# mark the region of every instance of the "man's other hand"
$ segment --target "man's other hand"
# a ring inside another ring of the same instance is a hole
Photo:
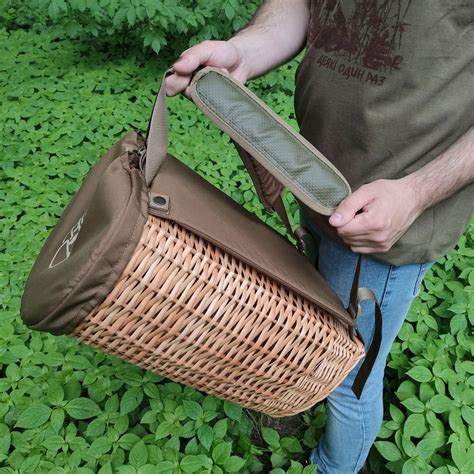
[[[189,98],[189,85],[191,81],[193,73],[201,66],[211,66],[224,69],[233,77],[240,82],[243,83],[247,80],[248,76],[243,65],[242,56],[239,50],[237,38],[234,38],[228,41],[206,41],[194,46],[183,52],[178,60],[173,65],[173,74],[167,77],[166,82],[166,87],[167,95],[172,96],[176,95],[182,92]]]
[[[420,214],[422,210],[419,205],[411,181],[406,179],[396,180],[378,180],[362,186],[342,202],[330,217],[329,223],[337,229],[337,233],[353,252],[362,253],[380,253],[388,251],[401,237]]]

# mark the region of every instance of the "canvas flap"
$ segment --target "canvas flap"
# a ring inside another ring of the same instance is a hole
[[[104,155],[92,169],[79,190],[66,208],[57,224],[45,243],[29,275],[22,299],[21,314],[24,321],[30,328],[57,334],[66,334],[73,330],[80,320],[107,296],[127,264],[140,238],[147,216],[147,190],[142,172],[137,167],[130,152],[143,146],[143,140],[136,132],[127,135]]]
[[[307,259],[303,256],[283,237],[218,189],[213,186],[191,169],[168,154],[151,185],[151,196],[161,196],[163,201],[167,201],[167,206],[160,209],[154,206],[151,199],[151,212],[155,215],[172,220],[225,250],[230,254],[254,267],[279,282],[285,287],[295,291],[328,311],[346,324],[353,326],[354,322],[337,296]]]

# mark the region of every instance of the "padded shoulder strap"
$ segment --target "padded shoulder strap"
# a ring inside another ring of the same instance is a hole
[[[220,128],[226,133],[300,200],[317,212],[329,216],[340,202],[350,194],[350,186],[341,174],[322,154],[303,137],[290,127],[252,92],[220,69],[207,67],[196,73],[190,86],[191,97],[198,107]]]
[[[351,192],[347,182],[335,167],[315,148],[286,124],[257,97],[228,74],[216,68],[204,68],[195,75],[190,86],[191,96],[200,109],[220,128],[225,132],[266,170],[275,178],[273,184],[282,183],[299,199],[315,211],[329,216],[335,207]],[[145,165],[145,174],[147,185],[151,184],[167,154],[167,130],[168,126],[165,85],[163,80],[155,104],[149,126],[147,141],[147,157]],[[164,78],[172,71],[165,72]]]

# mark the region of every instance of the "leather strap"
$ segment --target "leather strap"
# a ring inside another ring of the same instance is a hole
[[[370,300],[374,301],[374,334],[370,345],[362,364],[359,369],[352,385],[352,390],[356,397],[360,399],[363,389],[375,363],[380,347],[382,339],[383,322],[381,309],[377,298],[373,291],[368,288],[363,287],[359,288],[360,275],[362,264],[362,255],[359,255],[352,284],[348,311],[352,316],[356,320],[359,315],[361,310],[360,305],[361,301]]]
[[[160,88],[155,101],[150,121],[149,121],[147,133],[147,145],[145,166],[144,168],[146,184],[149,188],[167,155],[168,145],[168,112],[166,100],[166,93],[165,80],[167,76],[173,73],[172,67],[163,74]]]
[[[359,254],[354,275],[351,288],[349,303],[349,305],[347,309],[349,313],[350,313],[354,320],[359,316],[360,312],[360,308],[358,298],[358,294],[360,274],[362,263],[363,256]]]

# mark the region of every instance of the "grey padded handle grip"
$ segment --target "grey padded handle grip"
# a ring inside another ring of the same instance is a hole
[[[330,215],[340,202],[351,193],[349,185],[341,174],[321,153],[299,134],[292,129],[254,94],[223,71],[216,68],[206,67],[195,74],[190,85],[191,96],[196,105],[219,127],[308,207],[321,214]],[[147,157],[145,167],[146,182],[149,187],[166,156],[168,143],[167,133],[168,127],[165,85],[165,78],[172,73],[171,69],[165,72],[159,92],[156,99],[147,135]]]

